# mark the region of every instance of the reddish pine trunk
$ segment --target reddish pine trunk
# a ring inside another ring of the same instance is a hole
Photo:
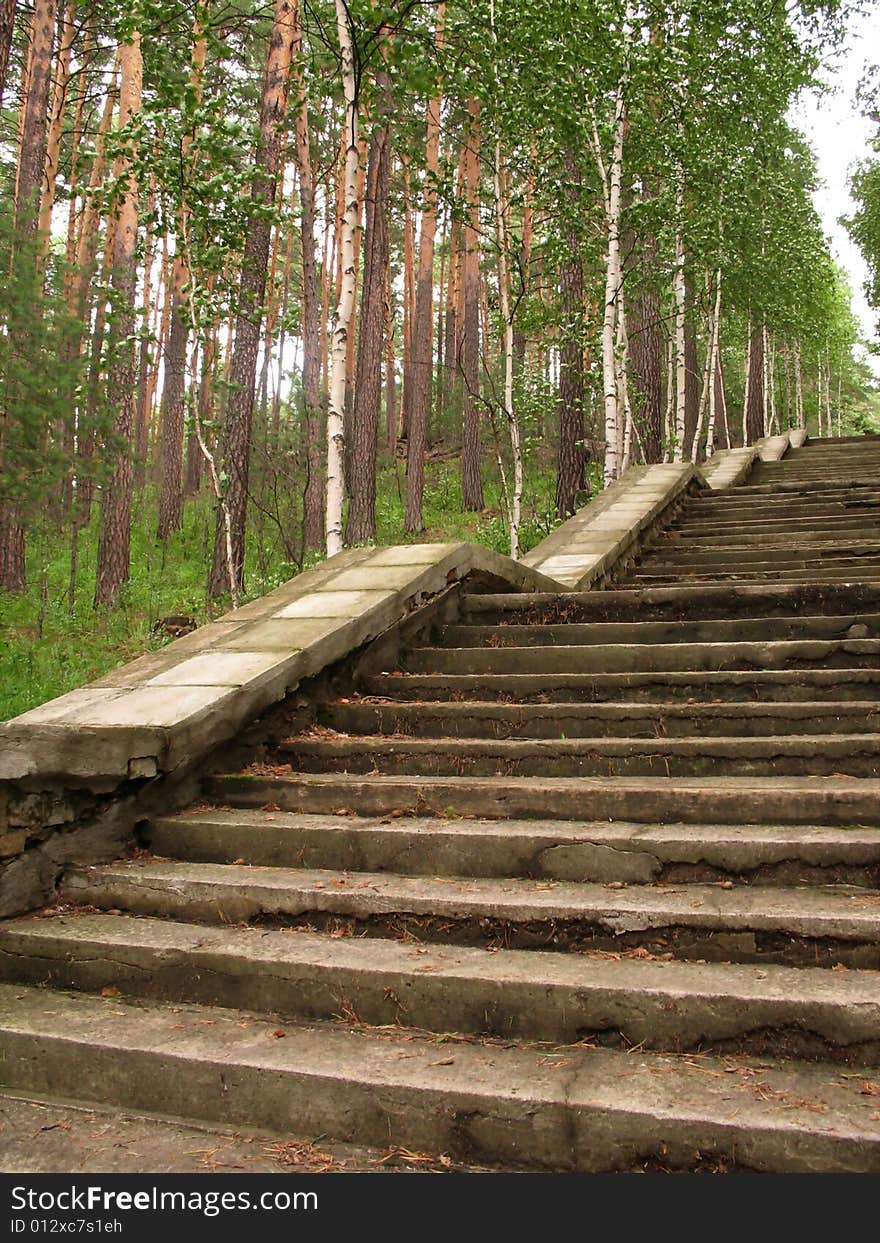
[[[165,540],[182,525],[182,461],[185,417],[186,357],[190,326],[184,291],[187,275],[182,256],[176,255],[173,266],[170,295],[171,301],[170,328],[164,356],[164,378],[161,408],[161,436],[160,449],[161,479],[157,535],[160,540]]]
[[[364,266],[357,348],[357,366],[353,397],[351,450],[348,476],[349,504],[346,538],[349,545],[373,543],[376,536],[376,460],[385,331],[384,303],[389,259],[388,202],[390,179],[390,125],[387,121],[375,129],[370,137],[366,194],[366,229],[364,241]],[[390,78],[384,71],[377,74],[377,83],[382,94],[384,117],[390,114]]]
[[[21,129],[15,202],[15,225],[17,235],[26,243],[35,237],[37,228],[41,181],[43,173],[46,148],[46,127],[51,79],[51,67],[56,15],[56,0],[36,0],[31,25],[28,80],[21,116]],[[26,588],[25,550],[24,529],[14,508],[3,501],[0,505],[0,589],[18,593]],[[5,429],[0,419],[0,452],[4,452]],[[29,255],[25,261],[33,263],[33,257]]]
[[[111,472],[102,485],[95,606],[113,607],[130,571],[131,490],[132,482],[131,441],[135,394],[135,356],[133,339],[135,326],[136,254],[138,219],[138,190],[129,162],[123,154],[118,160],[115,172],[118,181],[126,183],[118,209],[112,256],[111,282],[119,298],[112,329],[114,344],[108,378],[108,398],[111,408],[116,410],[113,432],[116,445]],[[127,125],[140,108],[142,75],[140,34],[134,31],[131,42],[121,48],[120,128]]]
[[[578,506],[579,495],[587,491],[586,471],[588,456],[584,443],[585,391],[583,325],[585,297],[583,265],[578,231],[573,223],[567,229],[565,256],[560,264],[559,275],[563,329],[559,352],[560,358],[556,506],[560,520],[573,516]],[[576,188],[580,180],[578,164],[574,155],[570,154],[566,159],[566,172],[569,184],[569,209],[574,217],[579,207]]]
[[[746,443],[751,445],[764,436],[763,372],[764,358],[764,335],[760,318],[753,319],[749,356],[748,395],[745,421]]]
[[[419,246],[419,256],[411,346],[411,372],[410,411],[407,446],[407,479],[405,529],[411,533],[419,533],[424,527],[422,510],[427,424],[427,416],[431,398],[433,338],[434,253],[437,217],[436,179],[439,169],[440,118],[441,100],[439,94],[428,102],[426,123],[426,181]],[[445,3],[438,8],[438,24],[435,38],[438,49],[443,49]]]
[[[0,106],[2,106],[4,96],[14,28],[14,19],[16,4],[16,0],[0,0]]]
[[[271,240],[271,222],[264,214],[251,223],[243,255],[239,291],[239,303],[230,376],[232,388],[225,420],[225,468],[228,481],[224,504],[229,516],[229,550],[227,546],[226,518],[222,508],[218,510],[213,564],[209,585],[210,595],[219,596],[243,586],[246,518],[252,420],[262,309],[265,293]],[[260,133],[250,194],[255,204],[266,210],[273,205],[280,162],[281,136],[287,105],[287,81],[296,27],[293,18],[293,0],[275,0],[273,27],[268,52],[261,102]]]
[[[470,123],[466,139],[465,190],[467,201],[467,221],[464,232],[462,357],[461,368],[465,391],[463,446],[461,465],[462,504],[465,511],[478,511],[484,508],[480,455],[479,358],[480,345],[479,192],[480,171],[479,160],[479,102],[473,98],[469,104]]]
[[[301,332],[303,343],[302,376],[305,430],[307,443],[307,477],[303,500],[303,551],[319,549],[323,545],[324,533],[321,428],[322,415],[320,389],[322,355],[318,295],[318,284],[315,248],[316,216],[314,171],[312,163],[307,96],[299,61],[301,45],[301,26],[297,24],[293,58],[297,103],[295,118],[295,156],[299,182],[301,215],[300,225],[302,284],[301,313]]]
[[[659,463],[662,457],[663,398],[662,377],[663,342],[659,298],[655,290],[641,292],[632,298],[629,304],[628,327],[629,351],[637,416],[640,416],[640,433],[646,464]]]

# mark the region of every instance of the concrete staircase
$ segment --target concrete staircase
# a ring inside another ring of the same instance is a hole
[[[16,1088],[225,1123],[412,1149],[507,1168],[574,1170],[673,1168],[880,1171],[880,439],[810,443],[778,463],[757,465],[742,488],[687,499],[672,524],[612,590],[564,595],[462,594],[423,643],[405,647],[398,667],[368,671],[318,701],[305,729],[271,738],[241,771],[206,774],[199,803],[144,825],[143,850],[115,864],[69,870],[59,907],[0,928],[5,1082]]]

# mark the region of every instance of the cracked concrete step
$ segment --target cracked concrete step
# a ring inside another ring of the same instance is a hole
[[[436,645],[455,648],[542,646],[588,644],[664,644],[680,642],[726,642],[813,638],[868,638],[880,635],[880,613],[859,613],[773,618],[742,618],[678,621],[615,622],[522,624],[517,621],[493,626],[469,623],[444,626]]]
[[[880,588],[867,584],[834,584],[828,585],[757,583],[738,586],[734,593],[726,586],[712,587],[679,584],[656,588],[619,588],[590,592],[551,594],[494,594],[464,593],[461,598],[462,620],[473,619],[481,623],[508,622],[518,618],[527,623],[540,625],[567,622],[690,621],[697,618],[702,621],[770,617],[789,619],[794,615],[837,615],[863,611],[880,612]]]
[[[869,1090],[870,1076],[821,1065],[686,1057],[601,1049],[526,1047],[453,1041],[439,1048],[436,1039],[404,1031],[364,1031],[333,1024],[289,1024],[216,1008],[129,1003],[6,985],[0,991],[3,1035],[12,1088],[42,1093],[75,1091],[78,1098],[233,1125],[261,1126],[274,1131],[441,1153],[509,1167],[597,1171],[631,1168],[638,1159],[662,1155],[665,1166],[692,1167],[699,1153],[721,1154],[746,1169],[795,1172],[880,1171],[880,1122]]]
[[[661,672],[606,674],[597,673],[415,674],[398,672],[362,677],[359,688],[364,695],[400,701],[431,699],[438,702],[494,700],[541,704],[549,701],[597,703],[609,700],[652,704],[676,700],[688,703],[713,702],[724,703],[761,700],[771,703],[797,703],[817,700],[824,696],[831,701],[873,701],[880,698],[880,670],[864,668],[802,669],[796,670]]]
[[[873,972],[661,961],[643,958],[510,950],[487,954],[485,949],[437,944],[422,946],[378,938],[337,938],[305,932],[295,935],[250,927],[222,928],[126,916],[74,914],[50,919],[19,919],[0,926],[0,977],[21,983],[97,992],[110,987],[126,997],[245,1009],[300,1020],[333,1019],[343,1009],[370,1025],[404,1024],[424,1030],[557,1042],[598,1039],[607,1046],[624,1045],[680,1051],[730,1044],[757,1052],[834,1056],[854,1065],[880,1060],[880,996]]]
[[[848,883],[877,888],[880,881],[880,829],[863,827],[674,825],[545,820],[454,820],[445,818],[321,816],[257,809],[196,809],[154,819],[144,837],[152,852],[186,861],[395,872],[424,875],[543,877],[562,880],[640,883],[656,880],[725,880],[732,876],[756,884]]]
[[[299,735],[279,741],[275,754],[301,772],[376,773],[459,776],[468,775],[488,776],[499,775],[560,777],[593,776],[708,776],[715,772],[743,776],[800,775],[806,771],[815,776],[849,775],[870,778],[880,777],[880,734],[751,737],[657,738],[606,738],[498,739],[450,737],[417,737],[370,735],[334,737]]]
[[[867,701],[780,703],[620,703],[548,702],[537,704],[478,702],[387,701],[382,703],[345,700],[318,704],[316,717],[321,725],[346,734],[402,734],[420,737],[429,736],[499,738],[659,737],[762,736],[795,734],[880,733],[880,705]]]
[[[217,924],[259,921],[284,927],[295,921],[338,929],[338,920],[354,921],[353,929],[398,935],[409,930],[421,940],[500,944],[515,948],[621,949],[636,946],[685,958],[823,965],[840,963],[875,969],[880,965],[880,891],[847,886],[769,887],[724,887],[703,884],[614,886],[540,879],[423,877],[374,872],[211,864],[150,860],[71,868],[60,889],[62,900],[131,914]]]
[[[227,805],[257,807],[273,802],[280,810],[367,815],[397,814],[574,820],[583,818],[634,821],[642,823],[880,825],[880,781],[871,779],[798,777],[750,778],[719,776],[712,778],[576,778],[365,776],[314,773],[263,775],[239,773],[207,776],[201,784],[206,798]]]
[[[824,668],[877,667],[880,648],[879,639],[803,640],[793,641],[690,643],[630,643],[504,648],[409,647],[402,655],[401,664],[405,673],[612,673],[677,671],[682,672],[813,667],[820,662]]]

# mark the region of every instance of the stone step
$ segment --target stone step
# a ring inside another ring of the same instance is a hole
[[[402,656],[403,671],[411,673],[618,673],[637,672],[814,668],[821,664],[824,669],[861,667],[877,668],[880,655],[880,639],[804,639],[758,642],[604,644],[507,648],[457,648],[435,647],[411,648]]]
[[[638,883],[656,880],[722,881],[732,877],[755,884],[847,883],[870,887],[880,886],[880,829],[861,827],[832,828],[801,825],[674,825],[546,820],[455,820],[447,818],[320,816],[268,810],[210,808],[157,818],[147,827],[145,841],[156,855],[206,863],[243,863],[265,867],[294,867],[403,872],[410,875],[515,876],[565,880]]]
[[[586,703],[616,702],[658,704],[674,700],[689,704],[710,701],[724,704],[760,700],[770,703],[799,703],[818,700],[875,702],[880,696],[880,670],[865,668],[806,668],[797,670],[717,671],[602,674],[598,673],[412,674],[399,672],[362,677],[359,688],[366,695],[384,700],[453,702],[494,701],[542,704],[552,701]]]
[[[343,931],[339,920],[350,922],[350,934],[415,935],[421,940],[531,948],[617,950],[638,947],[683,958],[821,966],[838,964],[875,969],[880,965],[880,891],[850,886],[788,887],[645,884],[626,886],[540,879],[423,877],[384,873],[195,863],[149,860],[70,869],[61,888],[62,900],[136,915],[218,924],[256,922],[281,928],[297,924]]]
[[[663,537],[663,546],[673,549],[683,544],[701,551],[738,548],[751,549],[770,547],[788,549],[795,545],[830,544],[837,547],[829,537],[834,537],[841,541],[877,541],[877,520],[857,520],[837,518],[812,522],[775,520],[747,525],[738,523],[720,523],[713,526],[693,523],[681,523],[667,529]]]
[[[872,701],[780,703],[603,703],[563,702],[534,704],[479,702],[388,701],[381,703],[346,700],[318,705],[318,723],[343,734],[400,734],[417,737],[434,736],[484,738],[536,738],[647,737],[691,738],[721,736],[770,736],[791,734],[880,733],[880,705]]]
[[[242,1009],[297,1020],[330,1020],[344,1010],[370,1026],[408,1025],[425,1031],[485,1034],[501,1038],[561,1042],[597,1040],[605,1045],[681,1051],[723,1047],[762,1053],[833,1057],[855,1065],[880,1061],[880,997],[873,972],[746,965],[707,964],[637,957],[508,950],[487,954],[484,949],[444,944],[420,946],[382,938],[336,937],[305,932],[295,935],[252,927],[221,928],[127,916],[72,914],[49,920],[20,919],[0,926],[0,978],[19,983],[95,992],[111,988],[124,997]]]
[[[823,1065],[682,1056],[572,1047],[561,1050],[494,1043],[444,1042],[405,1030],[370,1031],[337,1024],[289,1024],[217,1008],[137,1003],[3,985],[0,1002],[10,1088],[56,1094],[147,1111],[270,1130],[401,1147],[516,1168],[598,1171],[632,1168],[637,1161],[661,1155],[665,1167],[692,1168],[701,1153],[718,1154],[746,1169],[793,1172],[880,1171],[880,1126],[868,1076]]]
[[[721,535],[735,540],[780,535],[812,537],[816,534],[831,533],[867,532],[869,536],[876,533],[880,503],[875,514],[869,510],[846,513],[830,511],[807,520],[803,518],[768,517],[760,521],[726,519],[721,515],[716,519],[692,517],[687,511],[666,529],[670,536],[684,536],[702,543],[714,541]]]
[[[829,479],[825,471],[818,481],[803,482],[796,480],[787,481],[784,477],[764,483],[738,485],[728,493],[730,498],[740,502],[747,498],[779,497],[785,499],[847,498],[877,492],[880,488],[880,482],[872,472],[864,478]]]
[[[549,778],[350,775],[271,772],[264,774],[250,773],[207,775],[202,784],[206,798],[226,805],[256,807],[274,804],[281,810],[348,815],[476,816],[492,819],[516,818],[625,820],[642,823],[880,825],[880,782],[871,779],[798,777],[746,778],[719,776],[715,778]]]
[[[516,622],[498,625],[456,624],[444,627],[439,637],[439,645],[456,648],[508,647],[592,644],[664,644],[684,642],[724,642],[795,639],[800,638],[868,638],[880,635],[880,613],[860,613],[774,618],[737,618],[687,621],[565,623],[523,624]]]
[[[827,571],[846,570],[852,577],[864,572],[875,577],[880,563],[880,554],[873,545],[860,554],[840,546],[823,549],[809,545],[775,553],[766,549],[749,550],[725,549],[711,550],[691,549],[685,544],[667,543],[646,552],[639,567],[655,567],[665,572],[705,574],[717,571],[723,573],[740,568],[742,573],[753,573],[770,575],[775,571],[809,570],[821,574]]]
[[[723,570],[689,573],[683,567],[668,573],[635,572],[622,581],[629,586],[643,586],[649,588],[677,585],[684,581],[706,587],[717,587],[727,585],[738,587],[758,583],[762,580],[762,571],[755,569],[739,572]],[[860,584],[868,586],[880,585],[880,563],[875,571],[863,565],[855,569],[849,568],[812,570],[807,567],[800,569],[768,569],[763,572],[765,581],[777,581],[788,584]]]
[[[784,568],[813,564],[820,568],[829,563],[850,562],[854,565],[863,564],[877,565],[880,554],[880,541],[876,537],[872,540],[857,541],[840,538],[830,541],[826,538],[803,542],[797,539],[788,542],[769,539],[767,543],[738,546],[720,541],[709,547],[686,540],[667,538],[648,555],[652,560],[671,565],[695,566],[700,565],[719,566],[731,564],[745,567]]]
[[[553,594],[463,594],[460,599],[462,619],[485,624],[518,620],[528,624],[542,625],[566,622],[727,620],[739,617],[775,617],[789,619],[793,616],[840,615],[861,611],[880,612],[880,587],[869,584],[797,584],[757,583],[741,585],[733,593],[725,584],[718,587],[676,584],[657,588],[635,588]]]
[[[774,494],[763,491],[753,495],[742,489],[689,498],[681,516],[695,519],[723,516],[725,521],[740,517],[752,522],[765,515],[778,518],[818,516],[827,513],[856,515],[874,513],[880,503],[880,486],[867,488],[836,490],[806,489],[800,492],[778,492]]]
[[[456,776],[533,776],[556,777],[599,776],[708,776],[714,773],[744,776],[798,775],[806,771],[815,776],[850,775],[858,777],[880,777],[880,734],[777,736],[771,737],[498,739],[438,737],[417,738],[373,736],[311,737],[306,734],[280,741],[276,750],[282,761],[290,761],[297,772],[375,773]]]

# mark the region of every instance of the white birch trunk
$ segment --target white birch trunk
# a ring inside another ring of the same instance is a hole
[[[665,416],[664,421],[664,438],[663,461],[668,464],[672,458],[672,451],[674,428],[673,418],[675,391],[674,386],[674,339],[671,332],[667,339],[666,376],[667,383]]]
[[[345,108],[343,131],[344,165],[344,199],[340,240],[342,277],[338,302],[333,317],[331,331],[331,368],[329,388],[327,427],[326,546],[328,557],[337,554],[343,547],[344,457],[344,415],[346,399],[346,365],[347,345],[354,303],[356,279],[355,256],[355,235],[358,224],[359,208],[357,185],[359,157],[359,122],[353,42],[345,0],[335,0]]]
[[[683,462],[684,453],[686,378],[685,335],[685,299],[686,295],[684,266],[685,262],[681,218],[683,211],[683,190],[682,171],[680,165],[676,170],[677,189],[676,194],[675,263],[673,281],[673,293],[675,324],[675,439],[673,460],[677,463]]]
[[[747,329],[747,348],[745,364],[745,378],[743,402],[742,427],[742,443],[744,447],[748,444],[748,409],[750,394],[750,387],[752,340],[752,320],[750,314],[748,318]]]
[[[608,239],[602,341],[603,377],[603,398],[606,448],[603,474],[606,486],[620,475],[621,468],[622,444],[621,406],[616,365],[616,329],[619,312],[618,301],[621,284],[620,225],[622,198],[622,169],[627,109],[626,98],[629,70],[629,47],[633,14],[632,0],[628,0],[623,23],[624,63],[615,96],[614,124],[612,154],[607,176],[606,214]],[[597,142],[597,159],[602,173],[601,152]]]
[[[697,422],[691,453],[691,461],[697,462],[704,420],[708,409],[706,458],[710,457],[714,450],[713,442],[715,423],[715,377],[717,360],[721,298],[721,268],[715,273],[715,297],[709,323],[709,341]],[[707,273],[707,294],[709,291],[709,281]]]
[[[513,466],[513,489],[507,504],[511,559],[519,560],[519,540],[524,477],[522,440],[514,406],[514,313],[511,301],[510,276],[508,257],[509,233],[509,207],[506,178],[503,163],[501,142],[499,137],[495,142],[494,161],[494,189],[498,258],[499,305],[503,323],[504,391],[504,407],[510,440]],[[497,34],[495,24],[495,2],[490,0],[490,17],[493,40],[497,45]],[[499,99],[501,95],[499,66],[496,59],[495,68]]]

